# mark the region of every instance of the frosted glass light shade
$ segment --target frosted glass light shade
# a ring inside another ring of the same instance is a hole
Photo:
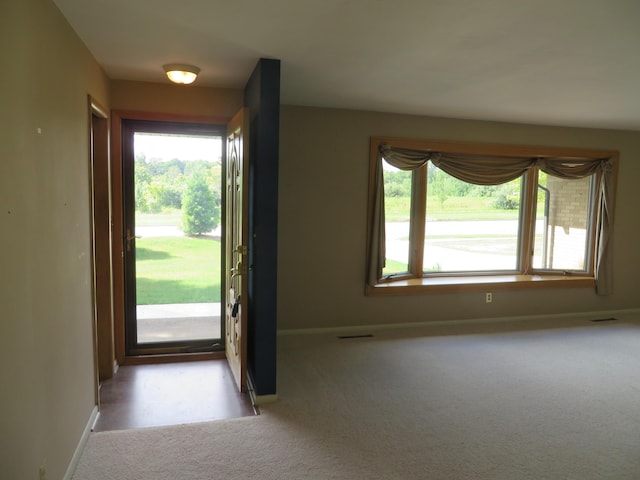
[[[179,64],[168,64],[163,67],[170,81],[179,84],[190,84],[194,82],[200,70],[199,68],[191,65]]]

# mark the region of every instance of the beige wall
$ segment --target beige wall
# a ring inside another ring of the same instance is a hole
[[[3,152],[0,161],[0,283],[0,366],[0,479],[38,479],[40,464],[45,463],[49,480],[63,477],[95,405],[90,246],[88,93],[105,106],[109,105],[108,80],[50,0],[3,0],[0,4],[0,56],[11,68],[0,77],[0,144]]]
[[[535,126],[285,106],[281,113],[279,243],[279,329],[312,328],[558,313],[603,311],[640,307],[636,278],[640,265],[640,253],[636,242],[640,231],[637,219],[637,185],[640,179],[640,133]],[[598,296],[589,288],[494,291],[493,303],[485,304],[484,292],[431,294],[421,296],[365,297],[364,290],[369,154],[369,137],[375,135],[458,141],[612,149],[621,151],[614,244],[614,294],[608,297]]]
[[[138,112],[147,112],[210,117],[217,117],[229,120],[243,105],[243,91],[239,89],[220,89],[203,87],[153,83],[113,80],[111,84],[111,109]]]

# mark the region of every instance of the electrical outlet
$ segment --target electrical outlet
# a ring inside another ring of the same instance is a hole
[[[492,292],[486,292],[485,297],[486,303],[491,303],[492,301]]]

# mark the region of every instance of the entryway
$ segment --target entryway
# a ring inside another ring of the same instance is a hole
[[[236,326],[241,316],[235,312],[234,322],[224,321],[223,314],[232,315],[222,285],[234,285],[236,293],[244,290],[233,282],[245,272],[237,266],[242,263],[244,250],[234,245],[231,252],[225,250],[224,245],[247,230],[239,229],[245,212],[235,214],[236,207],[247,203],[229,203],[229,192],[243,193],[237,179],[237,167],[246,148],[243,142],[244,123],[235,121],[229,131],[227,125],[205,124],[156,118],[120,119],[120,171],[114,175],[114,192],[114,238],[122,237],[122,244],[115,247],[116,259],[122,251],[121,270],[115,269],[115,278],[125,282],[115,292],[125,292],[120,301],[124,311],[114,323],[118,366],[115,375],[102,375],[99,387],[100,415],[93,431],[187,423],[253,415],[257,413],[244,387],[244,375],[236,378],[238,365],[245,365],[236,360],[241,329]],[[233,324],[233,356],[228,362],[225,358],[225,324]],[[234,172],[234,189],[226,189],[225,169]],[[224,223],[226,218],[235,219],[232,226]],[[227,150],[234,153],[229,159],[224,157]]]
[[[216,360],[160,364],[131,365],[121,366],[114,377],[102,382],[100,390],[100,415],[92,431],[106,431],[183,424],[255,415],[256,413],[248,395],[240,393],[235,387],[234,380],[226,360]]]
[[[154,107],[148,112],[121,110],[111,110],[111,122],[101,121],[111,129],[100,129],[111,136],[110,148],[101,149],[110,164],[104,175],[111,187],[104,199],[96,200],[96,217],[106,224],[106,233],[92,237],[109,239],[108,246],[97,248],[96,253],[106,252],[107,273],[103,276],[97,267],[94,273],[95,293],[108,292],[112,309],[103,308],[96,294],[96,350],[96,403],[99,407],[98,381],[103,382],[111,378],[118,367],[158,361],[158,354],[150,353],[129,355],[125,350],[125,277],[123,257],[127,244],[137,241],[135,228],[127,233],[123,216],[123,121],[128,120],[193,123],[204,123],[224,128],[225,153],[231,152],[235,168],[225,172],[226,185],[225,198],[233,199],[223,210],[227,219],[236,219],[236,228],[227,228],[221,238],[225,245],[225,264],[222,268],[221,325],[224,347],[221,351],[180,351],[169,354],[171,362],[228,358],[239,391],[248,391],[255,404],[276,400],[277,289],[278,163],[280,61],[261,58],[244,88],[244,109],[226,125],[230,118],[194,116],[186,114],[161,114]],[[251,162],[242,158],[249,154],[250,145]],[[203,349],[212,347],[205,343]],[[246,183],[245,176],[252,182]]]

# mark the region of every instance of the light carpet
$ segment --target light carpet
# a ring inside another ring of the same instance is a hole
[[[509,479],[577,479],[640,479],[640,323],[630,319],[595,323],[585,319],[463,324],[405,329],[372,331],[373,337],[341,339],[329,334],[279,336],[278,383],[279,402],[262,407],[261,416],[197,424],[91,434],[73,479],[77,480],[284,479]]]

